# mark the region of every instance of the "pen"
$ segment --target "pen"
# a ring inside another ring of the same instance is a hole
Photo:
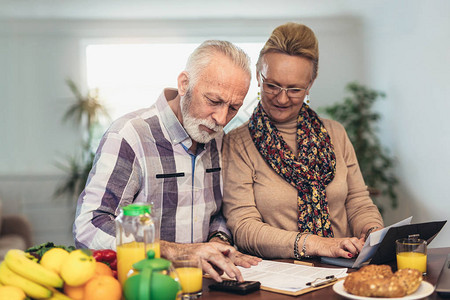
[[[316,287],[322,286],[333,282],[338,280],[337,279],[334,275],[330,275],[323,278],[318,278],[311,282],[306,283],[307,286]]]

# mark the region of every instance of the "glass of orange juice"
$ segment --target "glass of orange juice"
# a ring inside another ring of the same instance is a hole
[[[199,298],[202,294],[202,268],[201,261],[199,256],[191,255],[182,255],[174,258],[172,262],[178,275],[182,289],[182,299],[191,300]]]
[[[397,268],[400,269],[410,268],[420,270],[424,275],[426,274],[427,258],[427,241],[417,238],[404,238],[396,240],[396,248]]]
[[[154,211],[152,216],[151,205],[143,203],[137,203],[121,207],[119,215],[115,220],[116,224],[117,268],[119,282],[123,285],[130,274],[133,270],[133,264],[146,258],[146,253],[150,250],[154,250],[156,259],[160,257],[159,223],[158,218]]]

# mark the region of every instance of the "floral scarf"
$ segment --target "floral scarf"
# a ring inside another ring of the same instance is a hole
[[[334,179],[336,168],[336,160],[332,142],[328,133],[318,115],[305,104],[301,107],[297,121],[297,141],[299,153],[297,159],[289,148],[276,127],[272,122],[259,102],[249,121],[249,128],[254,144],[267,163],[285,180],[298,190],[298,196],[297,200],[299,209],[298,222],[299,232],[308,232],[325,237],[333,237],[333,232],[329,218],[329,213],[325,187]]]

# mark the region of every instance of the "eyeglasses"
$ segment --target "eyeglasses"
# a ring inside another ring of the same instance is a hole
[[[277,95],[281,93],[283,91],[285,91],[288,97],[291,98],[302,98],[309,87],[309,83],[307,88],[284,88],[279,86],[275,84],[266,82],[266,78],[260,73],[261,77],[262,77],[263,91],[268,94],[273,95]]]

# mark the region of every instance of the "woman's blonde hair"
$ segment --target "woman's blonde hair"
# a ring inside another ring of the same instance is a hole
[[[256,67],[258,73],[261,69],[262,59],[265,54],[268,53],[274,52],[303,57],[309,59],[313,64],[313,68],[312,81],[317,77],[319,56],[318,41],[313,31],[305,25],[292,22],[288,22],[288,23],[281,25],[274,29],[269,38],[260,52]]]

